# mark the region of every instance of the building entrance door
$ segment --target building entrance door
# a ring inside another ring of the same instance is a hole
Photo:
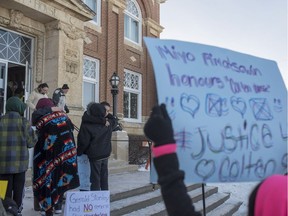
[[[3,61],[0,60],[0,115],[3,115],[5,113],[6,97],[7,93],[6,92],[7,86],[6,82],[7,84],[7,62]]]
[[[24,94],[22,98],[20,98],[24,103],[26,99],[25,96],[28,92],[27,89],[29,89],[30,85],[28,81],[28,77],[29,72],[27,71],[26,73],[26,68],[25,66],[12,63],[5,61],[0,60],[0,71],[1,69],[0,76],[0,110],[1,114],[5,114],[6,110],[6,108],[5,110],[7,100],[11,97],[15,95],[16,88],[17,89],[23,89]]]
[[[8,98],[14,95],[16,89],[19,88],[24,89],[24,96],[20,99],[25,102],[29,93],[31,90],[31,82],[32,78],[31,67],[28,65],[31,64],[32,56],[33,38],[23,35],[17,32],[15,32],[5,29],[0,28],[0,114],[5,114],[5,110],[6,102]],[[29,118],[28,108],[25,115]]]

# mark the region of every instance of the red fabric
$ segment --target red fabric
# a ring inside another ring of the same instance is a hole
[[[42,108],[49,107],[53,107],[55,106],[53,102],[50,98],[41,98],[38,102],[36,106],[36,108],[37,110]]]
[[[152,148],[153,154],[155,157],[159,157],[163,155],[175,153],[177,147],[175,143],[171,143],[173,144],[166,144],[161,146],[153,147]]]
[[[288,176],[286,175],[273,175],[264,180],[263,182],[259,188],[256,197],[254,215],[257,216],[287,216],[287,180]]]

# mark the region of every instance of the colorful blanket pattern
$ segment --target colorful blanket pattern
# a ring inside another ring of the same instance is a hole
[[[77,153],[73,135],[70,120],[66,114],[62,112],[54,112],[44,116],[36,123],[36,127],[39,132],[39,138],[34,150],[34,169],[33,186],[34,194],[38,199],[43,210],[47,210],[57,203],[60,196],[68,190],[79,187],[79,179],[77,169]]]

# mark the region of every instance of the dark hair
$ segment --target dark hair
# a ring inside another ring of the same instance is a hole
[[[106,101],[104,101],[99,104],[102,104],[104,106],[106,106],[111,107],[109,103]]]
[[[39,89],[42,88],[40,89],[47,87],[45,88],[49,88],[48,84],[46,83],[41,83],[40,85],[39,83],[38,89]]]
[[[67,84],[63,84],[62,89],[69,89],[69,86]]]
[[[15,95],[19,95],[24,94],[24,89],[20,87],[18,87],[14,92]]]

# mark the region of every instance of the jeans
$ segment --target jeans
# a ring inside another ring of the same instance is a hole
[[[91,185],[90,188],[91,191],[108,190],[108,158],[100,160],[89,160],[90,164],[91,171],[90,178]]]

